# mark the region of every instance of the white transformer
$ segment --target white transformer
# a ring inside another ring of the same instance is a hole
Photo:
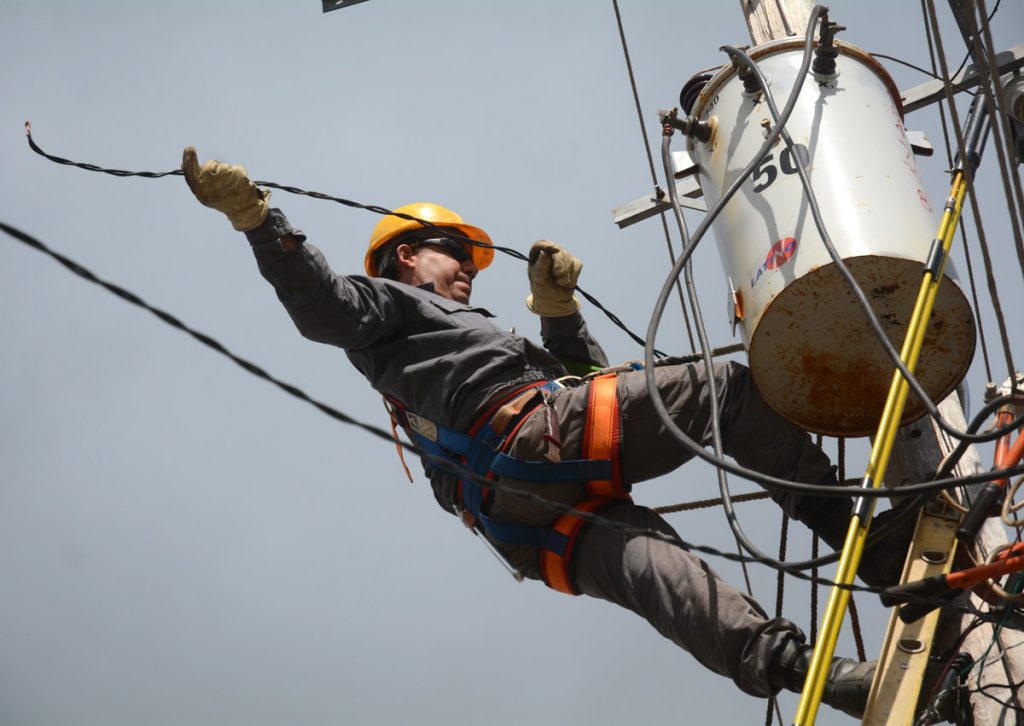
[[[724,269],[739,304],[737,315],[754,380],[767,402],[786,418],[808,430],[838,436],[860,436],[875,432],[895,369],[821,240],[798,176],[794,154],[802,155],[828,232],[840,256],[863,290],[897,350],[901,347],[939,221],[925,190],[904,128],[899,93],[885,69],[864,50],[838,41],[837,73],[824,79],[809,71],[787,127],[797,150],[789,150],[781,138],[727,205],[713,226]],[[774,122],[761,93],[747,93],[733,66],[726,66],[709,80],[696,99],[691,115],[713,122],[714,132],[709,142],[689,141],[704,197],[711,208],[759,150]],[[976,329],[970,307],[948,263],[917,367],[917,377],[934,401],[949,395],[965,375],[973,356]],[[788,39],[764,44],[749,51],[767,79],[780,111],[785,105],[803,58],[803,40]],[[916,396],[909,395],[903,422],[920,417],[925,410]]]

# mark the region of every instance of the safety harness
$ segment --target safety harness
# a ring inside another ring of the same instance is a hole
[[[616,384],[617,369],[586,380],[589,390],[581,459],[562,461],[560,455],[561,442],[551,395],[564,385],[555,381],[539,381],[518,389],[497,401],[475,421],[464,434],[421,417],[393,397],[385,397],[397,443],[397,426],[401,426],[412,443],[433,457],[427,467],[445,470],[446,461],[489,481],[501,477],[533,482],[583,481],[588,496],[574,505],[577,512],[594,513],[615,500],[630,499],[621,479],[619,456],[620,423]],[[487,514],[492,491],[474,479],[459,477],[458,482],[458,512],[467,526],[505,545],[531,545],[539,548],[541,576],[549,587],[568,594],[579,594],[573,578],[572,557],[575,546],[588,522],[576,514],[563,514],[550,526],[525,525],[497,520]],[[526,461],[507,454],[524,421],[532,414],[546,416],[544,441],[548,444],[544,461]],[[458,469],[452,468],[449,472],[458,477]]]

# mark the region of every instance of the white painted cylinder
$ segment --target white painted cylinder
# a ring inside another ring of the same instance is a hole
[[[713,227],[725,271],[742,305],[740,327],[755,382],[767,402],[784,416],[807,430],[836,435],[855,436],[875,433],[895,367],[871,331],[863,313],[828,254],[814,222],[798,174],[793,154],[781,139],[725,207]],[[838,42],[837,75],[825,81],[808,72],[787,129],[804,158],[827,231],[839,254],[864,291],[898,351],[901,346],[939,223],[927,195],[903,126],[898,91],[885,70],[861,48]],[[714,136],[707,144],[690,140],[690,152],[698,164],[700,183],[709,209],[757,153],[774,122],[762,97],[745,93],[733,67],[727,65],[708,82],[694,104],[693,115],[715,122]],[[918,364],[917,375],[932,399],[940,400],[953,390],[968,370],[975,346],[975,327],[970,307],[948,263]],[[765,44],[749,51],[767,78],[780,112],[793,88],[802,59],[803,40],[789,39]],[[914,395],[908,399],[904,421],[914,420],[925,411]]]

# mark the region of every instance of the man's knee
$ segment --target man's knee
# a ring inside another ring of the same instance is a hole
[[[719,390],[725,385],[725,390],[742,391],[753,385],[749,367],[739,362],[730,360],[713,363],[714,378],[719,384]]]

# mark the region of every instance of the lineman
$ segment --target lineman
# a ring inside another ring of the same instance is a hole
[[[605,368],[609,361],[587,330],[574,289],[582,264],[554,242],[537,241],[530,252],[528,308],[540,316],[543,347],[491,325],[489,311],[469,305],[475,278],[494,258],[489,235],[446,208],[422,202],[395,210],[433,225],[388,215],[374,229],[364,262],[367,275],[335,275],[322,256],[248,178],[244,167],[210,161],[201,167],[191,146],[182,158],[186,181],[199,201],[225,214],[236,229],[246,233],[260,269],[304,337],[343,348],[354,365],[389,402],[395,419],[431,457],[423,462],[439,504],[481,533],[522,573],[560,591],[605,599],[634,611],[714,672],[730,677],[745,693],[766,698],[783,688],[800,691],[812,654],[797,626],[782,618],[769,619],[755,601],[721,580],[704,561],[661,539],[605,526],[592,526],[511,491],[519,490],[599,515],[632,529],[675,534],[659,515],[630,501],[632,484],[666,474],[690,458],[666,433],[652,405],[642,372],[625,370],[564,385],[568,366],[576,371]],[[725,451],[743,466],[792,481],[836,484],[834,469],[809,436],[780,417],[762,401],[746,368],[734,363],[716,364],[711,377],[721,393],[721,421]],[[657,367],[656,382],[675,423],[699,442],[709,440],[708,374],[702,365]],[[849,517],[849,500],[773,495],[790,515],[808,524],[834,547],[843,540]],[[829,672],[823,701],[854,716],[862,713],[875,665],[836,657]],[[472,478],[458,478],[445,460],[498,480],[498,487],[484,489]],[[896,579],[891,571],[869,575],[876,581]]]

